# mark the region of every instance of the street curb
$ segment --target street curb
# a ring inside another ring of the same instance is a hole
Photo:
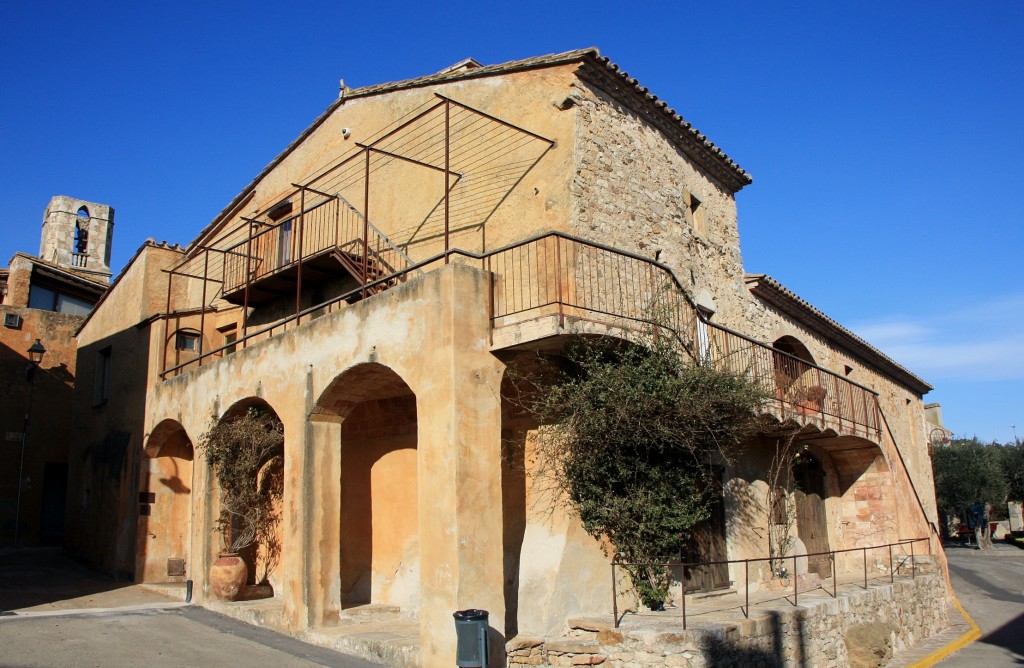
[[[954,603],[971,628],[965,633],[955,640],[918,661],[907,666],[907,668],[927,668],[937,663],[955,652],[972,643],[981,637],[982,633],[978,626],[965,610],[955,595],[952,598]]]
[[[162,610],[182,608],[189,605],[183,602],[137,604],[118,607],[100,608],[87,608],[52,610],[16,612],[8,612],[0,617],[0,623],[21,619],[47,617],[53,617],[109,613],[122,613],[151,610]]]

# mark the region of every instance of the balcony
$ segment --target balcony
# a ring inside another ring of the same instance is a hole
[[[875,392],[834,373],[701,317],[670,269],[647,258],[558,233],[550,233],[483,254],[454,249],[415,264],[391,246],[384,235],[353,237],[359,226],[368,224],[341,199],[332,199],[291,219],[295,233],[285,233],[284,223],[269,227],[244,242],[249,251],[226,254],[224,293],[236,299],[245,289],[246,270],[250,276],[249,298],[275,281],[286,281],[300,262],[305,269],[333,262],[351,272],[362,271],[363,260],[373,273],[356,289],[247,334],[229,346],[233,350],[293,328],[318,315],[335,310],[365,294],[388,289],[411,274],[446,257],[459,256],[476,260],[494,276],[491,309],[495,348],[512,346],[508,332],[517,331],[516,342],[529,341],[573,330],[615,333],[657,330],[679,337],[694,358],[751,378],[762,385],[770,399],[764,410],[783,423],[813,423],[842,435],[855,435],[878,440],[882,425]],[[177,375],[225,353],[228,346],[203,353],[184,364],[165,369],[164,377]]]
[[[238,305],[257,306],[288,295],[294,295],[304,281],[308,284],[336,277],[342,269],[360,283],[370,283],[388,275],[403,279],[412,261],[341,196],[319,196],[319,201],[301,210],[298,214],[273,224],[253,223],[246,238],[223,251],[222,295],[225,300]]]

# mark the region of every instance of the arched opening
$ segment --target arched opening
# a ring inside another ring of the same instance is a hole
[[[140,480],[138,550],[137,579],[146,582],[184,582],[191,572],[190,536],[191,524],[191,500],[194,451],[192,442],[182,425],[174,419],[166,419],[159,423],[146,441],[142,475]]]
[[[313,420],[341,422],[340,433],[339,551],[340,600],[343,607],[377,604],[396,606],[404,613],[414,616],[418,612],[420,592],[420,547],[418,502],[417,419],[416,396],[400,376],[380,363],[360,364],[339,375],[323,393],[314,411]]]
[[[895,541],[898,537],[896,514],[896,490],[891,469],[881,448],[873,442],[857,437],[836,438],[829,448],[829,455],[835,466],[836,482],[836,492],[839,498],[838,516],[840,524],[843,528],[844,547],[851,548],[878,545]]]
[[[88,235],[90,216],[88,209],[84,206],[78,209],[76,216],[74,243],[74,253],[85,254],[88,248]]]
[[[217,447],[230,458],[232,483],[235,488],[244,487],[241,503],[227,501],[217,471],[214,475],[214,484],[219,488],[217,515],[224,546],[240,546],[238,551],[248,568],[248,585],[270,585],[274,593],[282,590],[277,569],[284,550],[282,521],[284,494],[285,438],[284,427],[276,411],[262,398],[249,397],[238,401],[226,410],[209,434],[216,434]],[[204,457],[212,456],[211,436],[207,436],[203,446],[208,449]]]
[[[816,363],[812,355],[803,343],[794,337],[786,335],[779,338],[772,345],[777,352],[772,356],[775,375],[776,392],[779,399],[793,406],[799,415],[809,415],[822,411],[826,397],[826,391],[817,380],[818,376],[812,367]]]

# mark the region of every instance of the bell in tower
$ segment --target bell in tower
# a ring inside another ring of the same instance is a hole
[[[109,282],[111,274],[109,266],[112,242],[114,211],[110,206],[62,196],[53,197],[44,213],[39,258],[70,270],[92,280]]]

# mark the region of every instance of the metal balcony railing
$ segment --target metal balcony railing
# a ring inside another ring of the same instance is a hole
[[[693,305],[670,268],[648,258],[564,234],[551,232],[482,254],[453,249],[415,264],[377,231],[372,239],[365,231],[370,224],[341,198],[332,198],[297,215],[301,233],[282,244],[282,222],[242,242],[251,246],[225,265],[225,293],[244,284],[245,264],[255,279],[286,266],[292,252],[307,258],[329,249],[370,246],[363,258],[379,261],[380,272],[370,274],[362,287],[250,333],[231,344],[232,350],[268,337],[340,307],[355,296],[388,288],[414,271],[456,255],[478,260],[494,277],[491,311],[495,329],[549,316],[601,323],[611,327],[634,329],[653,326],[674,333],[690,350],[692,355],[722,369],[748,376],[760,383],[773,399],[768,409],[781,419],[796,418],[816,419],[841,432],[879,439],[882,425],[875,392],[829,370],[807,362],[740,333],[706,320]],[[206,352],[184,364],[164,370],[164,376],[177,375],[191,365],[201,365],[205,359],[223,354],[227,346]]]
[[[343,197],[335,195],[302,209],[295,215],[273,224],[263,224],[263,228],[224,251],[223,288],[225,295],[245,289],[247,282],[254,283],[326,253],[336,253],[340,261],[361,280],[374,280],[383,276],[404,276],[404,271],[413,264],[410,258],[398,248]]]
[[[773,399],[768,409],[780,418],[815,419],[843,432],[878,439],[882,430],[875,392],[831,371],[705,319],[690,302],[677,278],[668,267],[644,257],[566,235],[553,233],[486,254],[485,267],[495,275],[493,314],[496,327],[518,324],[554,313],[563,323],[566,317],[623,328],[655,327],[668,329],[675,333],[694,356],[726,371],[746,375],[760,383]]]

